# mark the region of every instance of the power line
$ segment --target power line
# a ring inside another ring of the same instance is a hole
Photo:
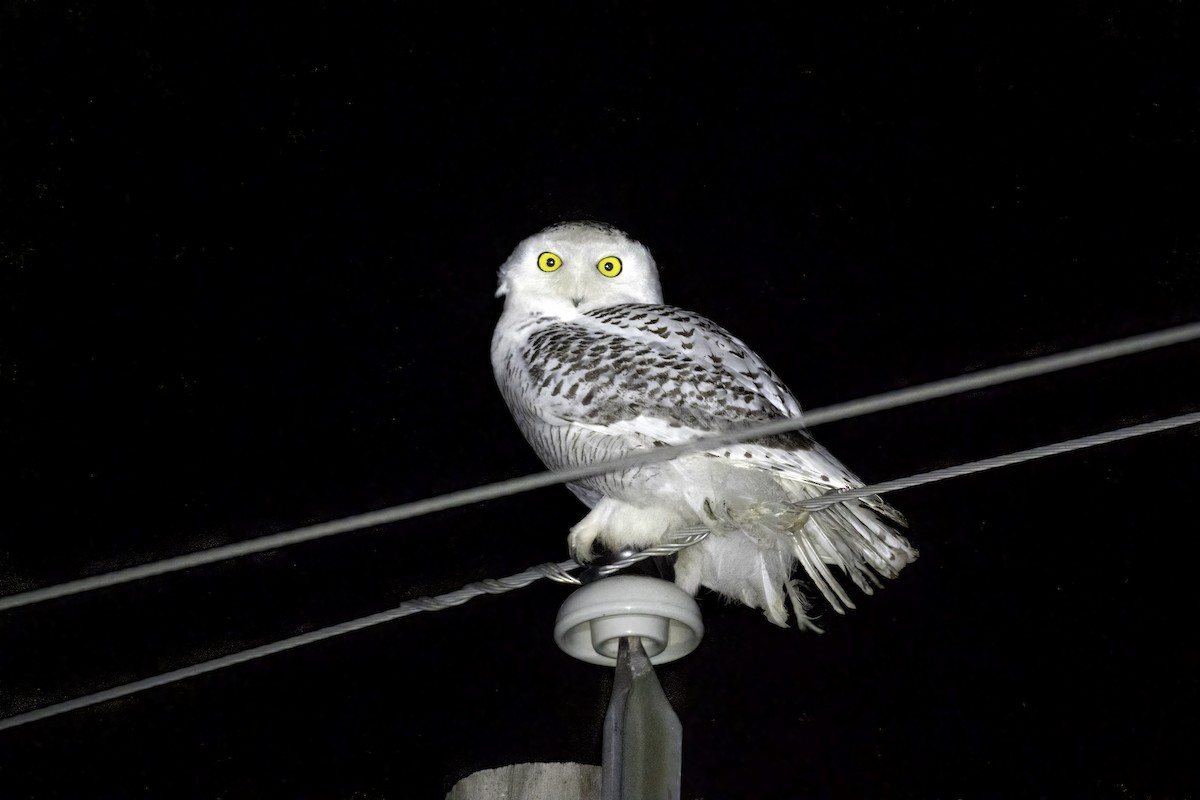
[[[1187,324],[1117,340],[974,372],[917,386],[874,395],[863,399],[830,406],[804,415],[805,425],[810,426],[846,419],[1028,378],[1200,339],[1200,322]],[[756,435],[770,435],[792,429],[779,427]]]
[[[0,719],[0,731],[16,727],[225,668],[425,611],[448,609],[484,594],[497,594],[526,586],[543,577],[564,583],[579,583],[568,572],[581,566],[572,561],[539,565],[504,579],[479,581],[447,594],[408,601],[393,609],[221,657],[56,704]],[[1098,445],[1200,423],[1200,411],[981,460],[843,492],[835,492],[804,502],[815,511],[846,500],[904,489]],[[603,576],[651,556],[666,555],[698,543],[711,534],[707,529],[687,529],[678,532],[674,540],[623,557],[599,569]]]
[[[768,436],[899,407],[1176,344],[1200,339],[1200,322],[1180,326],[1007,365],[817,409],[798,419],[779,420],[748,428],[568,470],[537,473],[360,514],[207,549],[0,598],[0,612],[51,600],[309,541],[404,520],[669,459],[742,441]]]
[[[569,570],[577,569],[579,565],[571,560],[556,564],[550,563],[536,566],[516,575],[501,579],[488,579],[467,585],[453,592],[433,597],[423,597],[405,602],[393,609],[227,655],[165,673],[5,718],[0,720],[1,731],[123,697],[348,633],[360,630],[424,611],[448,609],[485,594],[497,594],[526,586],[541,578],[565,582],[577,582],[567,574]]]
[[[1003,455],[858,488],[834,491],[813,499],[803,501],[798,505],[815,511],[849,500],[905,489],[1015,464],[1153,433],[1200,423],[1200,411],[1158,420]]]

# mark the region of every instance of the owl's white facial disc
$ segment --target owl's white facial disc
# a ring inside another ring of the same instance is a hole
[[[507,296],[506,309],[518,307],[563,313],[587,311],[592,308],[623,303],[662,303],[662,295],[655,263],[647,248],[621,231],[605,224],[592,222],[566,222],[551,226],[521,242],[500,270],[497,296]]]

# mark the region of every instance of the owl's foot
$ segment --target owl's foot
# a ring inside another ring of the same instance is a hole
[[[580,564],[587,564],[594,558],[593,545],[600,532],[595,526],[589,524],[586,518],[571,529],[568,538],[568,547],[571,557]]]
[[[611,551],[629,548],[639,549],[662,542],[670,531],[683,526],[683,520],[674,512],[643,508],[612,498],[602,498],[589,513],[572,528],[568,537],[568,546],[572,556],[580,564],[591,562],[594,557],[593,546],[597,541]]]

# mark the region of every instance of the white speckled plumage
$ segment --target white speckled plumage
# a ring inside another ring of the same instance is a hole
[[[753,351],[722,328],[697,314],[663,304],[655,262],[645,247],[618,230],[600,223],[572,222],[552,226],[522,242],[501,268],[498,293],[507,299],[492,342],[492,363],[502,394],[520,428],[544,462],[552,469],[588,464],[769,420],[800,417],[800,407],[788,389]],[[795,507],[798,501],[861,482],[803,430],[592,478],[568,486],[591,510],[571,531],[568,544],[577,560],[590,560],[594,541],[615,549],[656,544],[677,528],[707,526],[713,534],[677,556],[676,583],[694,594],[701,584],[765,612],[773,623],[786,625],[785,596],[789,597],[800,626],[813,628],[806,602],[791,577],[798,563],[836,611],[855,606],[829,566],[836,567],[869,595],[879,583],[875,574],[892,577],[917,554],[890,523],[904,524],[901,515],[878,497],[844,503],[812,514]]]

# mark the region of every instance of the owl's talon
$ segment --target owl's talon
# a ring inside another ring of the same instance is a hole
[[[572,529],[568,537],[568,548],[571,556],[578,564],[588,564],[594,559],[593,544],[597,534],[582,533],[577,527]]]

